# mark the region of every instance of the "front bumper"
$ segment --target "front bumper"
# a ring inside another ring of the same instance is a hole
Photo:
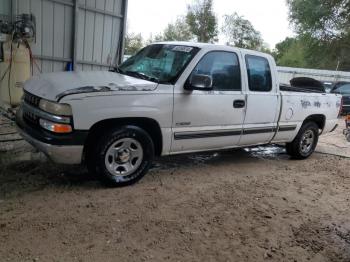
[[[60,164],[81,164],[82,160],[83,150],[84,146],[74,145],[76,146],[68,145],[62,145],[60,146],[56,145],[52,145],[44,143],[34,138],[29,135],[23,130],[17,126],[17,129],[20,135],[28,142],[37,149],[45,154],[49,158],[54,162]]]
[[[53,162],[61,164],[81,164],[83,155],[84,143],[87,137],[88,131],[74,131],[73,133],[65,135],[57,135],[41,129],[40,127],[32,125],[28,123],[23,119],[23,114],[21,106],[17,111],[16,118],[17,129],[19,133],[23,138],[37,149],[42,152],[50,158]]]

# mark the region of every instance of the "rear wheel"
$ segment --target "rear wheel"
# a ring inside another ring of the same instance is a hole
[[[319,134],[319,129],[316,123],[312,122],[308,122],[304,124],[303,124],[294,140],[290,143],[286,143],[286,150],[289,155],[296,159],[305,159],[309,157],[314,151],[317,145]]]
[[[146,174],[152,162],[154,155],[154,147],[153,142],[149,135],[142,129],[135,126],[125,126],[118,128],[113,128],[111,129],[101,136],[101,138],[90,154],[90,162],[88,165],[89,170],[95,173],[111,186],[126,186],[137,182]]]

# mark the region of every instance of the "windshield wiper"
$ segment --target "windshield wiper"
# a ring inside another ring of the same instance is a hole
[[[122,72],[124,73],[131,76],[136,77],[141,79],[150,81],[154,82],[159,83],[159,79],[155,78],[156,77],[151,77],[145,74],[135,71],[125,71],[127,72]]]

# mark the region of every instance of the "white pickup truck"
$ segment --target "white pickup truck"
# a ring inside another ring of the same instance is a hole
[[[207,44],[176,42],[165,42],[149,45],[111,72],[94,71],[90,72],[68,72],[44,74],[34,77],[24,84],[25,96],[16,117],[18,128],[23,137],[55,162],[66,164],[87,164],[89,170],[115,186],[122,186],[134,183],[146,174],[154,157],[175,154],[224,149],[274,143],[285,143],[288,154],[295,158],[302,159],[309,157],[314,151],[320,134],[330,132],[336,128],[341,99],[340,95],[312,92],[301,92],[297,90],[281,91],[277,77],[276,64],[271,56],[263,53],[224,46]]]

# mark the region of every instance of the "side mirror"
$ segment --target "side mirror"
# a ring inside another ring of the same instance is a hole
[[[184,89],[185,88],[187,90],[191,90],[208,91],[213,89],[212,84],[213,86],[213,81],[211,76],[207,75],[199,74],[195,74],[191,76],[185,85]]]

